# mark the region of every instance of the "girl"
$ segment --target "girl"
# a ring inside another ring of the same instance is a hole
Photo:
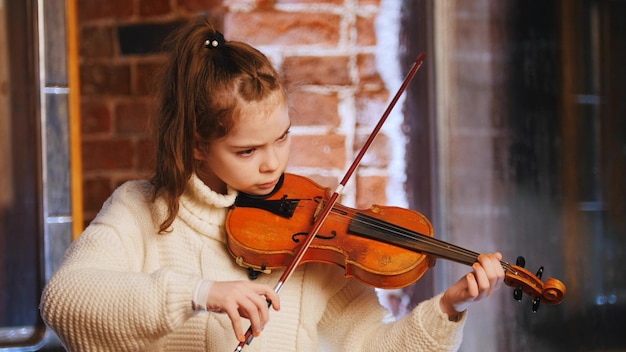
[[[230,351],[238,345],[250,323],[256,339],[245,350],[254,351],[454,351],[460,345],[466,308],[473,302],[488,296],[501,285],[504,276],[499,254],[481,255],[472,271],[442,294],[422,303],[404,318],[393,323],[383,324],[387,312],[380,305],[374,289],[344,277],[343,270],[333,265],[313,263],[300,266],[282,288],[280,297],[272,290],[281,273],[264,274],[253,282],[247,278],[247,271],[236,264],[225,246],[224,219],[238,192],[264,196],[272,191],[286,168],[290,144],[290,119],[284,87],[268,59],[257,50],[242,42],[226,41],[206,20],[200,19],[181,29],[170,43],[171,58],[163,69],[159,86],[160,111],[156,125],[157,160],[154,176],[148,181],[131,181],[120,186],[104,204],[102,210],[68,251],[65,260],[46,287],[42,296],[41,311],[45,322],[54,329],[69,351]],[[267,299],[276,311],[270,315]]]

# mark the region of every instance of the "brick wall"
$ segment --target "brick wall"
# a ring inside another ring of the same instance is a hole
[[[287,81],[291,103],[296,112],[293,116],[293,148],[289,171],[300,173],[334,189],[358,150],[387,105],[390,93],[379,67],[390,67],[380,63],[376,22],[386,10],[380,0],[239,0],[229,1],[205,0],[78,0],[80,36],[80,59],[82,139],[85,221],[90,221],[116,186],[127,180],[150,176],[152,153],[147,127],[153,106],[149,89],[153,70],[164,60],[158,49],[161,39],[185,19],[200,14],[205,15],[222,30],[227,39],[245,41],[257,47],[270,57]],[[348,186],[342,202],[359,207],[386,203],[390,169],[394,155],[390,141],[399,139],[387,128],[377,139]]]

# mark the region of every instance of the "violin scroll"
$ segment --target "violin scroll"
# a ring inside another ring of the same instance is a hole
[[[524,292],[533,298],[532,311],[537,312],[540,302],[544,302],[548,304],[557,304],[562,301],[566,294],[566,286],[560,280],[552,278],[547,279],[544,284],[540,279],[543,272],[543,266],[538,271],[536,276],[519,265],[507,265],[504,266],[506,270],[504,282],[507,285],[515,288],[513,295],[516,300],[520,301]],[[518,258],[518,263],[523,264],[523,257],[521,261]]]

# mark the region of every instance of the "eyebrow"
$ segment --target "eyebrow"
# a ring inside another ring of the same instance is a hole
[[[259,147],[261,145],[244,145],[240,146],[230,146],[234,149],[238,149],[243,150],[255,148]],[[291,120],[288,125],[287,127],[283,132],[276,140],[280,139],[288,133],[292,126]]]

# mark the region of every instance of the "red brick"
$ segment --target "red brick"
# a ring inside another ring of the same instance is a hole
[[[128,65],[100,64],[84,64],[80,66],[81,93],[84,95],[126,95],[130,94],[130,69]]]
[[[338,44],[340,36],[340,25],[341,17],[335,14],[319,13],[292,13],[265,11],[258,12],[244,12],[226,13],[224,21],[224,28],[226,39],[244,41],[253,45],[313,45],[323,47],[333,47]]]
[[[361,166],[365,166],[379,168],[384,168],[388,166],[390,161],[392,152],[389,139],[385,134],[379,133],[369,147],[360,164]],[[362,135],[357,136],[357,141],[355,147],[355,153],[360,150],[370,134]]]
[[[218,9],[222,7],[222,0],[178,0],[178,6],[186,9],[192,11],[206,11],[211,10]]]
[[[357,64],[359,75],[360,82],[361,86],[367,85],[369,90],[378,89],[382,89],[385,87],[384,83],[381,78],[379,73],[375,56],[372,54],[362,54],[357,56]]]
[[[374,16],[368,17],[358,16],[356,24],[357,30],[357,45],[362,46],[371,46],[376,44],[376,35],[375,22],[376,18]]]
[[[312,126],[319,125],[336,127],[340,125],[341,121],[338,110],[339,99],[336,94],[321,94],[313,92],[306,92],[301,90],[299,91],[291,92],[289,96],[291,110],[290,114],[294,125],[305,126]]]
[[[243,5],[247,8],[254,9],[254,11],[272,9],[274,8],[277,2],[276,0],[229,0],[225,2],[230,8],[235,7]]]
[[[137,100],[130,101],[123,101],[118,103],[115,108],[115,125],[117,133],[126,134],[146,134],[149,129],[149,109],[147,101]]]
[[[322,188],[329,188],[329,193],[332,194],[336,189],[339,184],[340,180],[337,177],[320,175],[318,174],[313,174],[311,175],[307,175],[305,176]],[[323,192],[322,189],[321,192]]]
[[[83,99],[81,103],[81,131],[83,134],[102,133],[107,133],[111,131],[111,114],[106,103],[101,100],[93,100]]]
[[[139,0],[139,12],[141,16],[150,16],[166,14],[171,11],[169,0]]]
[[[113,29],[109,26],[93,26],[91,27],[85,27],[81,29],[79,42],[80,48],[80,53],[81,57],[90,59],[93,58],[114,57],[114,40]]]
[[[155,75],[161,64],[160,62],[146,62],[142,63],[138,63],[135,68],[134,73],[134,83],[132,91],[133,95],[154,95],[154,91],[158,83],[155,80]]]
[[[390,97],[387,90],[382,91],[361,91],[357,93],[356,98],[357,120],[357,124],[361,126],[369,126],[374,127],[378,122],[387,108],[389,104]],[[401,106],[396,105],[393,109],[401,109]]]
[[[83,166],[85,170],[115,170],[132,168],[135,150],[131,141],[126,139],[112,139],[110,140],[84,140],[82,144],[83,162]]]
[[[147,137],[139,140],[136,146],[137,152],[136,159],[137,157],[136,165],[137,169],[145,173],[151,172],[155,166],[155,148],[151,138]]]
[[[278,4],[319,4],[321,0],[276,0],[277,5]],[[344,0],[324,0],[323,3],[326,4],[344,4]]]
[[[100,210],[104,202],[112,193],[113,189],[108,178],[104,177],[98,177],[94,178],[85,178],[84,181],[83,204],[86,212],[94,213]]]
[[[296,166],[319,167],[327,169],[334,168],[344,169],[346,163],[345,142],[345,136],[334,134],[329,134],[325,135],[316,135],[294,136],[292,140],[291,155],[289,163],[290,166]]]
[[[360,209],[366,209],[375,204],[382,205],[386,204],[387,200],[386,193],[387,177],[381,176],[357,176],[356,180],[357,182],[356,207]]]
[[[330,56],[318,57],[308,56],[306,57],[286,57],[283,63],[283,69],[287,84],[294,84],[301,85],[305,84],[324,85],[348,85],[352,84],[349,74],[349,61],[348,57],[342,56]]]
[[[108,18],[115,19],[121,19],[131,17],[133,14],[134,1],[122,0],[92,0],[88,1],[77,1],[78,7],[79,17],[81,21],[85,21]]]

